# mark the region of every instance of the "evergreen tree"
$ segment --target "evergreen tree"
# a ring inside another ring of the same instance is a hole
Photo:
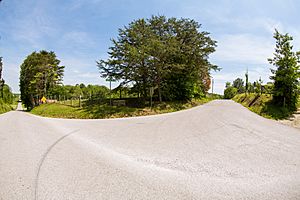
[[[1,96],[0,97],[3,98],[3,90],[5,81],[4,80],[2,76],[3,65],[2,58],[1,56],[0,58],[0,94]]]
[[[272,64],[278,69],[271,70],[273,74],[270,78],[274,80],[273,97],[273,102],[279,105],[286,107],[290,110],[295,110],[297,105],[298,97],[299,75],[299,65],[300,59],[299,54],[292,51],[293,46],[291,45],[292,37],[287,34],[281,34],[275,29],[274,37],[276,40],[276,46],[275,50],[274,57],[267,60]]]
[[[245,88],[245,93],[248,93],[249,91],[249,86],[248,73],[248,68],[245,74],[246,79]]]

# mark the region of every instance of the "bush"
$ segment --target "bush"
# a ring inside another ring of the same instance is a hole
[[[237,88],[231,86],[231,87],[226,88],[224,91],[224,98],[227,99],[231,99],[232,98],[237,94],[238,90]]]

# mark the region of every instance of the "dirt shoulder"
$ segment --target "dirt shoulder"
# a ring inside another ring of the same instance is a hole
[[[284,124],[300,129],[300,109],[296,112],[290,117],[288,119],[280,120],[279,121]]]

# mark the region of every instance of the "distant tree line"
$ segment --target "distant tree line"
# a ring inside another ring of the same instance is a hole
[[[230,82],[226,82],[224,93],[224,98],[226,99],[230,99],[234,97],[235,95],[245,93],[255,93],[259,95],[264,94],[270,94],[272,93],[273,83],[269,82],[267,84],[263,84],[263,82],[260,77],[259,80],[256,81],[252,83],[248,81],[249,82],[243,82],[245,81],[241,78],[236,78],[232,83]],[[247,72],[246,75],[246,79],[247,81],[248,74]]]
[[[154,94],[158,97],[159,101],[166,100],[187,100],[196,97],[204,96],[207,92],[210,86],[210,74],[211,70],[218,70],[219,68],[209,62],[209,55],[215,51],[216,42],[209,37],[209,33],[204,31],[199,31],[201,25],[196,21],[189,19],[166,18],[165,16],[153,16],[149,19],[139,19],[132,22],[123,28],[119,29],[119,33],[118,38],[112,40],[113,45],[109,49],[109,59],[105,60],[101,60],[97,62],[100,73],[103,78],[118,80],[121,86],[129,85],[132,91],[145,99],[150,95],[150,88],[154,88]]]
[[[57,85],[49,90],[47,97],[51,99],[62,100],[76,99],[80,98],[85,99],[95,99],[108,98],[110,93],[109,89],[105,86],[95,85],[86,85],[82,83],[81,84],[71,85]]]

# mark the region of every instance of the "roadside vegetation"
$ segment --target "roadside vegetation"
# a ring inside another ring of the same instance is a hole
[[[43,104],[34,108],[30,112],[33,114],[40,115],[46,117],[62,118],[87,119],[117,118],[124,117],[129,117],[150,115],[166,113],[173,112],[189,108],[196,106],[201,105],[215,99],[219,99],[222,97],[218,95],[208,95],[207,97],[199,99],[194,99],[190,101],[185,101],[159,102],[160,101],[154,102],[152,107],[150,106],[150,102],[146,102],[146,105],[137,107],[135,106],[115,106],[117,105],[110,106],[108,102],[104,104],[96,103],[91,103],[87,101],[83,101],[81,107],[79,105],[79,100],[65,101],[60,101],[55,103],[51,103]]]
[[[15,97],[12,92],[10,88],[5,82],[2,76],[2,72],[3,66],[2,57],[0,57],[0,114],[10,111],[14,109],[16,104]]]
[[[284,119],[290,116],[293,112],[294,111],[291,111],[285,107],[281,107],[273,103],[273,99],[271,94],[260,94],[260,95],[253,93],[249,93],[251,94],[238,94],[232,99],[235,101],[242,104],[244,106],[250,110],[264,117],[271,119],[279,120],[280,119]]]
[[[240,78],[235,79],[232,84],[230,82],[226,83],[226,88],[224,91],[224,98],[230,99],[231,98],[236,102],[240,103],[254,112],[265,117],[275,119],[282,119],[287,118],[293,114],[299,107],[299,91],[300,65],[299,67],[300,59],[300,52],[293,52],[291,42],[293,38],[287,34],[281,34],[275,29],[274,37],[276,40],[276,46],[274,56],[275,57],[267,60],[277,68],[275,69],[271,69],[272,75],[270,79],[274,81],[263,85],[261,78],[252,84],[248,80],[248,71],[245,75],[246,83]]]

